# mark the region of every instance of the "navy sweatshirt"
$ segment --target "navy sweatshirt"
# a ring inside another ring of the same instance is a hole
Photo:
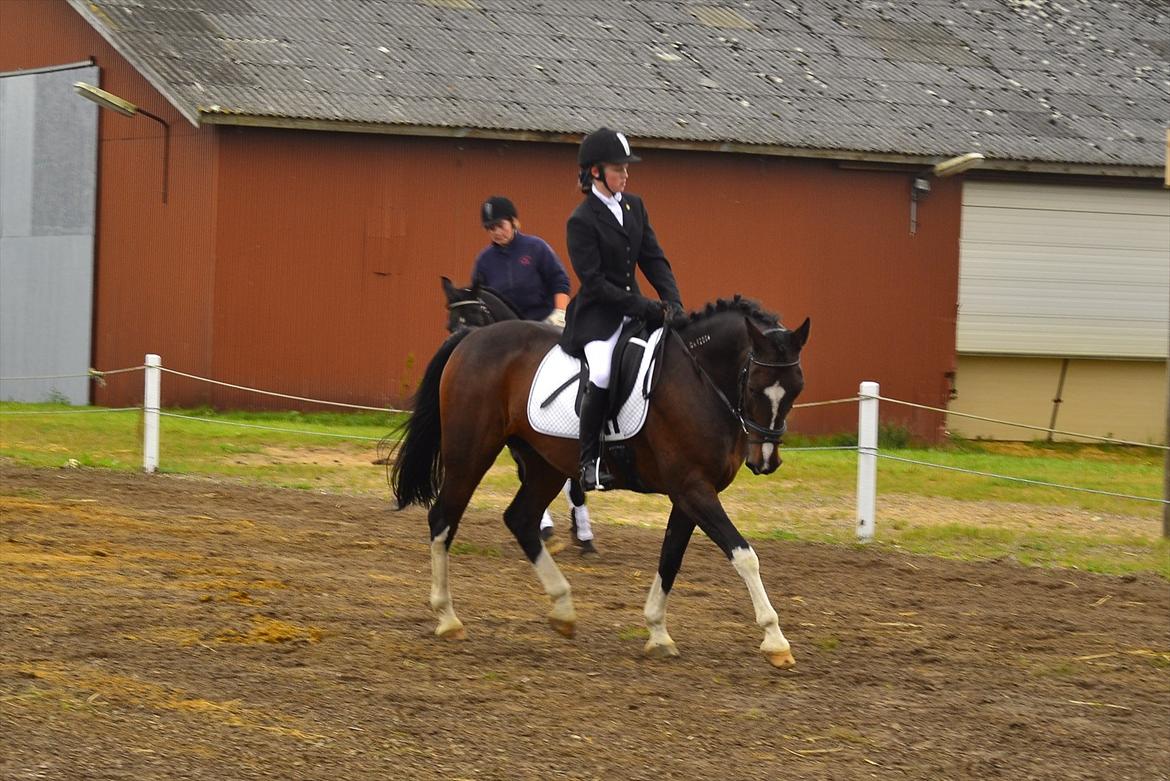
[[[491,288],[505,297],[518,311],[522,318],[529,320],[543,320],[552,312],[554,295],[560,293],[569,294],[569,279],[562,263],[549,245],[538,237],[523,234],[517,231],[512,241],[503,247],[492,244],[480,252],[475,261],[471,280]]]

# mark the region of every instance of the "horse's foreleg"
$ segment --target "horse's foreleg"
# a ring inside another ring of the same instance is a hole
[[[678,656],[678,650],[666,628],[666,603],[696,523],[676,507],[672,509],[663,541],[657,573],[645,603],[644,613],[649,635],[643,651],[646,656],[660,659]]]
[[[733,550],[731,556],[733,565],[746,584],[754,606],[756,622],[764,631],[764,639],[759,648],[774,666],[781,668],[790,668],[796,663],[791,651],[789,643],[781,631],[777,614],[769,600],[762,582],[758,557],[754,550],[744,541],[744,546]]]
[[[576,617],[569,584],[539,536],[539,519],[544,510],[560,490],[566,478],[555,470],[532,448],[522,443],[513,443],[512,450],[515,457],[523,460],[523,482],[517,495],[504,513],[505,522],[534,568],[538,578],[552,603],[548,618],[551,626],[565,637],[572,637],[575,631]]]
[[[693,495],[680,499],[687,512],[692,513],[701,529],[722,549],[746,584],[753,604],[756,623],[764,630],[764,638],[760,648],[771,664],[779,668],[792,667],[795,663],[790,647],[780,628],[777,614],[769,600],[761,578],[758,556],[732,523],[715,494]]]

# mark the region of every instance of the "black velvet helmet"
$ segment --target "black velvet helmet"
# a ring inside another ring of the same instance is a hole
[[[632,153],[629,143],[624,134],[605,127],[603,127],[586,136],[579,147],[578,158],[578,164],[582,167],[587,167],[599,164],[612,163],[621,164],[631,162],[638,162],[642,159]]]
[[[491,196],[481,205],[481,222],[485,228],[500,220],[511,219],[516,219],[518,215],[515,206],[508,198],[501,196]]]

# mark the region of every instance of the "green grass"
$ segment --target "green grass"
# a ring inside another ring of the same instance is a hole
[[[1170,578],[1170,543],[1160,538],[1161,505],[940,470],[883,458],[878,463],[877,543],[916,553],[961,558],[1011,558],[1028,565],[1070,567],[1112,574],[1151,571]],[[215,476],[298,489],[373,494],[389,498],[385,468],[369,463],[378,456],[377,443],[401,418],[387,413],[220,412],[201,410],[170,410],[196,419],[162,418],[160,471]],[[745,470],[722,497],[727,512],[750,538],[855,544],[856,453],[849,451],[798,451],[795,447],[851,444],[846,435],[814,441],[788,437],[783,467],[773,476],[755,477]],[[933,449],[914,445],[902,430],[882,429],[882,452],[903,458],[1125,494],[1158,497],[1162,492],[1163,451],[1134,447],[954,440]],[[72,459],[82,466],[124,470],[141,470],[141,412],[23,415],[6,412],[58,412],[72,409],[61,405],[0,403],[0,456],[35,467],[61,467]],[[590,498],[592,514],[598,521],[661,528],[670,509],[666,498],[615,491]],[[471,503],[471,509],[501,513],[516,490],[516,469],[505,451],[484,480]],[[565,504],[558,498],[551,510],[563,521]],[[491,555],[468,549],[461,554]]]
[[[378,457],[378,442],[402,417],[388,413],[218,412],[203,408],[163,410],[195,419],[163,417],[160,422],[160,472],[217,475],[306,490],[363,491],[386,490],[384,468],[355,469]],[[82,466],[129,470],[142,469],[142,415],[140,411],[66,414],[71,408],[63,405],[1,403],[0,408],[0,455],[34,467],[60,467],[73,458]],[[324,433],[337,436],[317,436],[311,433],[288,433],[271,429]],[[53,413],[43,415],[7,414],[33,411]],[[242,424],[266,428],[250,428],[225,424]]]

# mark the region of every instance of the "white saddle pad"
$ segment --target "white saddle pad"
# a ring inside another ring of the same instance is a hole
[[[567,354],[557,344],[545,355],[533,380],[527,406],[529,422],[535,431],[547,435],[576,439],[579,431],[579,419],[574,409],[579,382],[574,382],[560,392],[552,403],[542,409],[541,404],[555,391],[581,370],[581,361]],[[658,329],[644,342],[638,338],[630,340],[645,347],[633,390],[617,415],[617,431],[613,431],[613,422],[607,420],[603,437],[606,441],[616,441],[630,438],[637,434],[646,420],[649,401],[643,397],[642,391],[654,350],[662,335],[662,330]]]

